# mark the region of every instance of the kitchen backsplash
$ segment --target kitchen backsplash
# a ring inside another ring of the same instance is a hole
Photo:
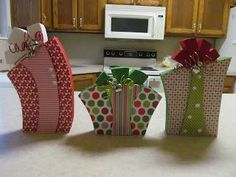
[[[77,62],[83,64],[103,64],[103,48],[117,48],[140,49],[156,49],[158,53],[157,60],[162,60],[166,56],[170,55],[179,48],[179,40],[183,39],[183,37],[165,37],[165,40],[160,41],[140,40],[127,40],[105,39],[103,34],[98,34],[76,33],[49,33],[49,37],[55,35],[60,39],[64,46],[69,58],[73,60],[73,63]],[[214,43],[214,39],[207,39],[209,42]]]

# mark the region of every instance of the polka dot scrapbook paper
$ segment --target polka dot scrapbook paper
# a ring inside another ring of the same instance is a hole
[[[65,52],[60,42],[57,38],[53,37],[46,42],[41,44],[35,51],[34,55],[30,55],[26,52],[27,55],[21,58],[17,61],[15,66],[8,72],[8,76],[17,91],[20,98],[22,108],[23,120],[23,132],[47,132],[54,133],[52,132],[69,133],[72,124],[74,111],[74,99],[72,73],[71,74],[70,64]],[[23,44],[27,45],[31,45],[32,40],[36,40],[34,38],[29,41],[23,41]],[[28,52],[32,52],[33,49],[25,48]]]
[[[201,65],[192,60],[193,66],[185,66],[190,63],[183,61],[183,66],[168,71],[161,74],[161,76],[165,91],[167,107],[166,118],[166,130],[167,134],[172,135],[197,136],[217,136],[218,125],[221,100],[224,82],[224,78],[227,72],[228,67],[230,63],[230,58],[224,58],[206,63],[201,59],[195,60],[197,61],[202,60],[203,64]],[[189,39],[191,40],[182,41],[187,47],[178,53],[176,59],[175,56],[172,57],[181,62],[181,57],[188,59],[188,54],[190,59],[194,58],[189,53],[185,56],[183,55],[185,49],[189,49],[188,45],[193,46],[192,42],[196,41],[196,39]],[[196,50],[200,56],[202,52]],[[196,46],[200,48],[198,43]]]
[[[82,91],[80,95],[81,99],[85,105],[91,117],[94,127],[96,134],[117,135],[123,136],[136,135],[145,135],[148,125],[148,124],[155,109],[158,105],[161,98],[159,94],[150,88],[148,88],[135,84],[134,86],[130,87],[126,85],[122,86],[122,92],[116,92],[116,89],[112,90],[112,97],[110,98],[106,95],[108,95],[106,87],[102,86],[93,86],[89,88]]]

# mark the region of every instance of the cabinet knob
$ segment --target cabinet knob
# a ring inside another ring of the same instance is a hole
[[[45,23],[47,19],[46,15],[44,14],[42,14],[42,22]]]
[[[202,29],[202,24],[199,24],[198,29],[198,33],[200,33]]]
[[[197,31],[196,30],[196,23],[193,23],[192,28],[193,32]]]
[[[76,26],[76,18],[74,18],[72,19],[73,23],[73,27],[76,28],[77,24]]]
[[[83,19],[81,17],[79,20],[79,27],[81,28],[83,24]]]

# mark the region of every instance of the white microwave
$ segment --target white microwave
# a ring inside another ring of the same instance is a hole
[[[112,38],[135,39],[158,40],[163,40],[165,31],[165,17],[166,7],[147,6],[125,5],[118,5],[106,4],[105,9],[105,38]]]

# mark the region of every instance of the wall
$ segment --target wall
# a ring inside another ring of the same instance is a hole
[[[220,39],[216,40],[216,48],[218,49],[221,56],[225,56],[232,57],[231,63],[229,69],[229,71],[234,72],[236,73],[236,7],[232,8],[231,7],[229,18],[228,28],[227,35],[225,39]]]
[[[139,40],[120,40],[104,39],[104,34],[96,34],[74,33],[49,33],[50,36],[56,35],[61,40],[69,57],[73,63],[88,64],[103,64],[103,48],[117,48],[140,49],[156,49],[158,53],[158,60],[160,60],[164,57],[170,55],[178,49],[179,49],[179,40],[184,39],[180,37],[165,37],[165,40],[161,41]],[[207,39],[212,43],[215,41],[211,39]]]
[[[10,21],[10,1],[8,0],[0,0],[0,37],[7,37],[11,26]]]

